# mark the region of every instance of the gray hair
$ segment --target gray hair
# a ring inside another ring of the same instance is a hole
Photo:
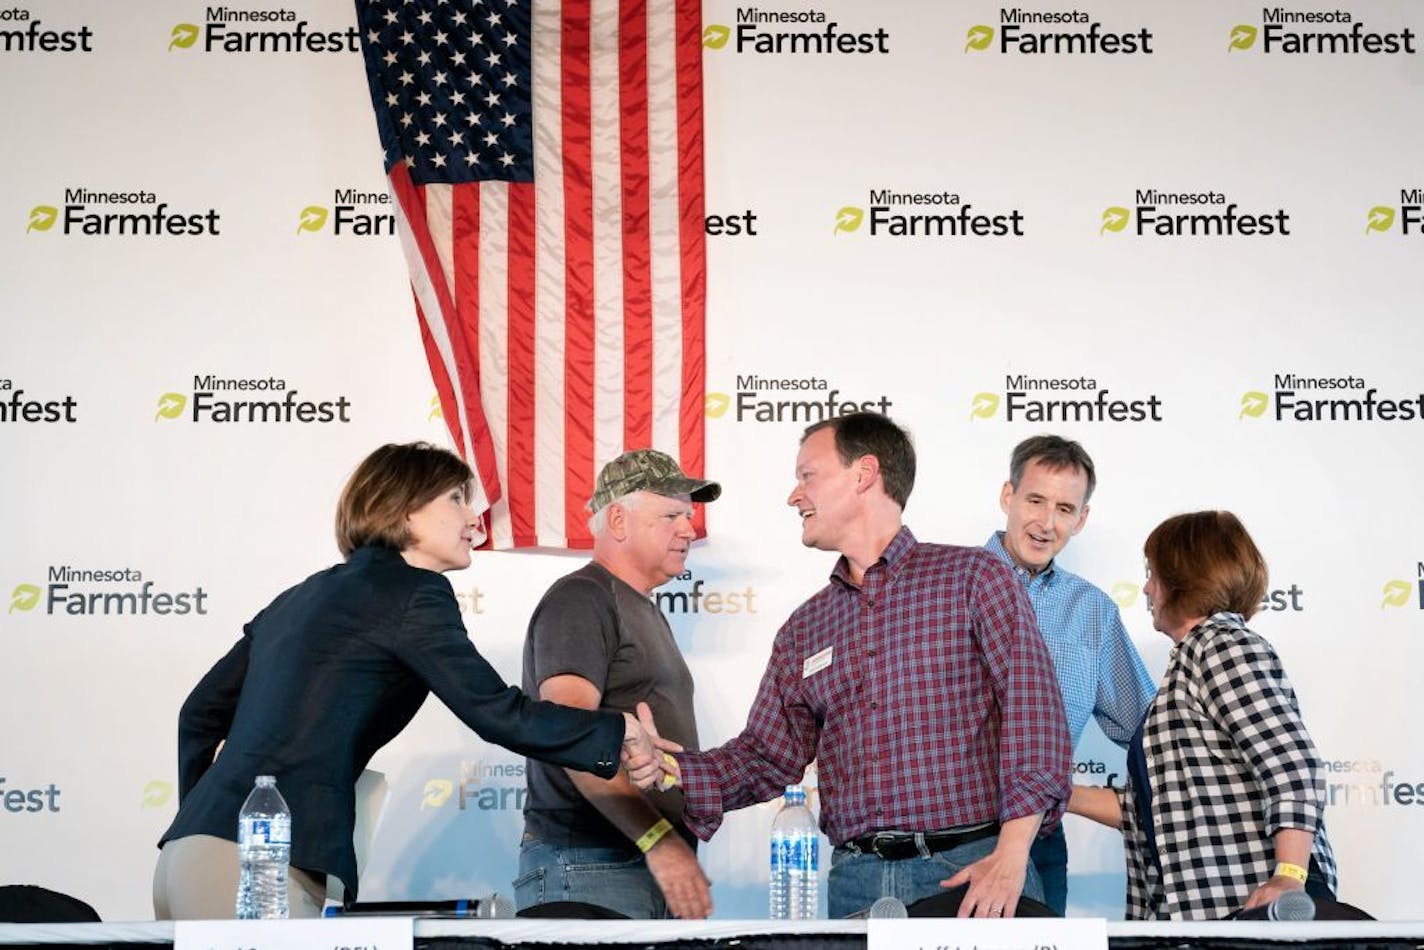
[[[607,514],[608,508],[615,504],[630,510],[636,507],[644,491],[637,490],[614,498],[589,517],[587,525],[591,535],[598,536],[607,529]]]

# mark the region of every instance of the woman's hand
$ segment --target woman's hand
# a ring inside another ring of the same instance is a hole
[[[679,744],[660,737],[650,709],[645,701],[637,705],[637,719],[625,712],[625,732],[621,761],[631,781],[642,791],[656,787],[666,790],[679,782],[680,774],[676,761],[670,753],[684,751]]]
[[[1289,877],[1278,875],[1272,877],[1264,884],[1253,891],[1244,905],[1244,910],[1271,904],[1287,891],[1298,890],[1304,890],[1304,883]]]

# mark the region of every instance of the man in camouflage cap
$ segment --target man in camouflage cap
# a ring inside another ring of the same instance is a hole
[[[702,503],[714,501],[719,497],[721,489],[719,483],[688,477],[675,460],[666,454],[652,449],[641,449],[627,452],[605,465],[597,478],[593,495],[586,506],[590,512],[595,514],[614,501],[640,491],[671,497],[687,495],[691,502]]]
[[[552,584],[530,620],[523,656],[524,690],[547,700],[583,708],[633,711],[638,701],[648,701],[663,735],[691,749],[698,748],[691,676],[664,617],[650,598],[654,589],[682,572],[694,533],[692,503],[711,502],[721,494],[718,483],[687,476],[674,459],[653,449],[627,452],[603,467],[588,505],[594,548],[592,562]],[[710,888],[695,856],[696,839],[683,824],[680,791],[639,793],[623,774],[606,781],[528,760],[525,829],[514,895],[519,909],[563,900],[598,905],[635,918],[702,918],[711,913]]]

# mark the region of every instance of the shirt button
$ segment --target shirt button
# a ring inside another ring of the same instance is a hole
[[[878,709],[878,701],[871,701],[870,706],[871,709]]]
[[[867,655],[872,656],[877,655],[877,649],[873,647],[867,648]]]

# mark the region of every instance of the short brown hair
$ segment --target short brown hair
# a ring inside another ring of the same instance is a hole
[[[335,525],[336,542],[344,558],[361,546],[373,544],[402,550],[412,542],[406,519],[408,515],[444,492],[465,485],[467,495],[473,476],[469,465],[450,452],[424,441],[405,444],[386,444],[374,451],[361,462],[346,483],[338,503]]]
[[[1259,550],[1238,518],[1229,511],[1202,511],[1174,516],[1157,526],[1147,538],[1144,549],[1149,569],[1160,585],[1158,608],[1175,617],[1190,618],[1228,611],[1250,618],[1256,611],[1267,589],[1267,566]]]
[[[1028,438],[1017,445],[1011,455],[1009,480],[1014,490],[1018,489],[1028,464],[1033,461],[1037,461],[1052,472],[1068,470],[1082,472],[1086,477],[1087,485],[1083,503],[1087,503],[1091,498],[1097,484],[1095,468],[1091,458],[1081,444],[1055,435],[1045,434]]]
[[[802,442],[818,431],[829,428],[833,431],[836,451],[843,466],[849,466],[862,456],[871,455],[877,458],[882,483],[887,494],[903,511],[913,488],[916,474],[916,458],[910,434],[884,414],[862,411],[827,418],[807,427],[801,438]]]

